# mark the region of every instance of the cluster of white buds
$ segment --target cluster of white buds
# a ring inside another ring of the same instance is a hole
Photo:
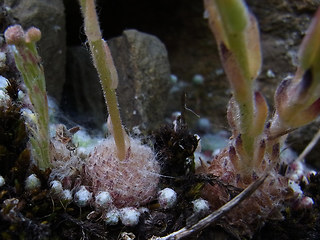
[[[299,184],[297,183],[293,180],[289,180],[288,183],[289,188],[293,191],[296,196],[297,201],[296,202],[294,207],[297,209],[308,209],[312,208],[312,207],[314,203],[313,199],[309,197],[304,195],[302,190]]]
[[[50,182],[51,192],[55,195],[59,195],[63,192],[63,188],[61,182],[57,180],[52,181]]]
[[[54,180],[50,182],[51,192],[54,195],[59,197],[61,201],[71,202],[73,198],[72,199],[72,194],[70,190],[68,189],[63,189],[62,183],[61,182],[57,180]]]

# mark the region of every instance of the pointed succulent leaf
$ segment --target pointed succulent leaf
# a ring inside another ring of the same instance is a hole
[[[307,124],[314,120],[319,116],[320,112],[320,98],[318,99],[306,109],[294,115],[288,122],[289,125],[294,128],[302,126]]]
[[[255,104],[254,123],[253,121],[252,134],[255,136],[257,136],[262,133],[265,125],[266,119],[268,115],[268,106],[265,99],[260,92],[255,92],[254,98]]]
[[[246,6],[245,6],[241,0],[216,0],[216,5],[220,14],[222,22],[224,25],[224,27],[229,35],[236,33],[240,33],[244,31],[247,25],[248,21],[248,15]]]
[[[260,36],[257,22],[254,16],[250,13],[249,14],[249,21],[248,26],[245,33],[246,41],[247,52],[249,68],[250,76],[253,80],[257,78],[260,72],[261,67],[262,63],[261,51],[260,42]]]
[[[299,55],[301,67],[305,70],[307,70],[313,63],[318,54],[319,56],[320,54],[320,40],[319,42],[320,36],[320,8],[319,8],[316,13],[313,19],[311,24],[308,29],[299,50],[298,56]]]

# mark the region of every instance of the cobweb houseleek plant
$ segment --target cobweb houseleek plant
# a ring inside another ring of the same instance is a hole
[[[108,191],[113,199],[113,204],[117,207],[133,206],[137,207],[147,203],[155,197],[160,175],[160,167],[151,148],[141,144],[139,139],[135,139],[127,135],[122,125],[117,101],[116,90],[118,83],[118,76],[108,45],[104,39],[102,39],[94,0],[79,0],[84,21],[85,31],[90,48],[92,59],[99,76],[109,114],[108,123],[108,127],[112,135],[100,143],[90,154],[84,167],[85,176],[84,181],[92,190],[95,195],[102,191]]]
[[[233,96],[228,104],[227,117],[233,135],[227,147],[215,156],[210,166],[201,168],[197,171],[217,175],[223,183],[243,189],[267,172],[269,172],[269,176],[260,188],[236,210],[230,213],[226,217],[228,225],[234,226],[237,234],[250,236],[269,218],[282,219],[281,211],[290,193],[288,189],[288,176],[284,176],[279,173],[279,167],[281,163],[280,149],[287,134],[297,128],[313,121],[320,114],[320,50],[319,46],[320,28],[320,11],[319,9],[303,41],[298,54],[300,62],[298,69],[293,79],[286,79],[281,82],[275,94],[275,111],[271,119],[267,122],[268,108],[266,101],[260,92],[256,91],[254,83],[259,74],[261,66],[261,57],[259,32],[256,20],[242,0],[204,0],[205,8],[208,14],[210,28],[215,36],[221,60],[232,89]],[[214,210],[229,201],[231,196],[225,187],[206,184],[203,190],[203,197],[210,201]]]
[[[248,10],[243,1],[239,0],[205,0],[205,6],[209,16],[209,25],[215,37],[223,65],[233,92],[233,96],[229,103],[227,115],[229,123],[232,129],[234,140],[234,148],[239,158],[235,164],[243,176],[249,177],[261,163],[264,157],[272,153],[272,149],[276,148],[282,136],[289,132],[314,120],[320,114],[320,80],[319,69],[320,52],[319,48],[320,24],[320,15],[318,11],[299,50],[300,65],[294,78],[285,80],[280,83],[275,95],[275,105],[276,111],[270,122],[266,124],[268,113],[268,106],[262,94],[254,89],[254,80],[258,77],[261,66],[261,55],[259,35],[256,19]]]

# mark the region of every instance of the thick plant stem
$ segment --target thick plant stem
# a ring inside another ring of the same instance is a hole
[[[111,56],[107,53],[108,49],[106,42],[102,38],[97,15],[96,13],[94,0],[79,0],[84,20],[85,30],[88,40],[94,64],[96,68],[100,78],[100,82],[103,90],[105,99],[108,109],[109,114],[111,119],[113,131],[113,135],[117,148],[117,153],[120,160],[124,160],[126,153],[126,149],[123,130],[119,111],[118,107],[117,98],[115,90],[117,83],[117,79],[113,79],[114,75],[110,72],[114,69],[113,61],[107,60]]]

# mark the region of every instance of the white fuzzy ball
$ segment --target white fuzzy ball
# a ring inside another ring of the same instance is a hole
[[[130,207],[126,207],[121,209],[120,210],[120,218],[123,225],[128,226],[133,226],[137,225],[139,221],[140,213],[136,208]]]
[[[310,209],[312,208],[314,203],[313,199],[307,196],[306,196],[302,198],[299,205],[299,208],[304,209]]]
[[[4,186],[5,184],[5,180],[0,174],[0,187]]]
[[[108,225],[116,225],[119,221],[120,213],[118,209],[111,209],[113,210],[109,211],[105,214],[105,223]]]
[[[25,181],[25,189],[29,191],[31,191],[37,189],[41,187],[41,183],[39,179],[35,174],[31,174],[30,177],[29,175]]]
[[[63,190],[61,194],[61,198],[63,201],[70,202],[72,201],[72,195],[70,190],[66,189],[67,190]]]
[[[99,192],[99,193],[95,198],[95,202],[97,207],[101,208],[105,208],[109,207],[112,203],[112,198],[109,192],[105,191],[101,191],[103,192]]]
[[[54,194],[59,195],[63,192],[63,188],[61,182],[56,180],[50,182],[51,192]]]
[[[210,209],[208,201],[205,200],[201,198],[197,199],[193,201],[192,200],[193,207],[193,211],[196,213],[202,212],[206,212]]]
[[[103,190],[109,192],[112,197],[113,203],[117,208],[128,207],[126,206],[138,207],[147,203],[156,197],[159,178],[160,167],[151,148],[141,144],[139,140],[131,138],[127,147],[127,155],[125,160],[118,160],[117,151],[113,138],[108,138],[101,142],[91,153],[85,164],[85,177],[84,181],[87,185],[91,186],[95,195]]]
[[[291,188],[296,195],[300,198],[303,196],[303,191],[302,191],[300,186],[298,185],[300,184],[298,184],[292,180],[289,180],[288,183],[289,188]]]
[[[86,186],[81,186],[79,190],[75,193],[74,198],[74,202],[80,207],[85,207],[91,201],[92,197],[92,193],[88,191],[85,187]]]
[[[169,188],[166,188],[158,192],[158,200],[161,208],[167,209],[173,207],[175,204],[177,199],[177,195],[175,191],[173,189]]]

